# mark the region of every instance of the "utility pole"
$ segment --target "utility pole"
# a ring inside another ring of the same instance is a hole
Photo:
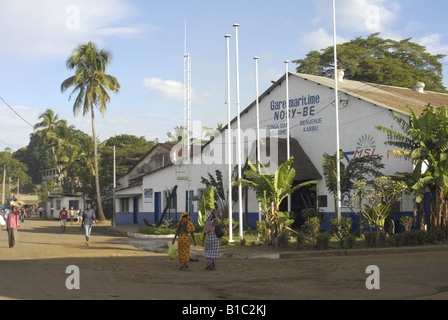
[[[6,179],[5,180],[6,176],[6,164],[4,164],[3,173],[3,181],[2,198],[2,204],[5,204],[5,195],[6,187],[5,189],[6,185],[5,187]]]

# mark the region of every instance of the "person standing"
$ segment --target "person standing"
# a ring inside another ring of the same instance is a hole
[[[67,213],[66,206],[63,206],[63,209],[59,212],[59,216],[61,223],[62,232],[65,232],[66,228]]]
[[[70,212],[70,223],[72,226],[74,219],[75,215],[73,207],[71,207]]]
[[[189,270],[190,252],[190,234],[192,234],[194,244],[196,247],[196,243],[194,235],[195,228],[193,224],[189,219],[190,219],[188,212],[183,212],[178,223],[175,235],[172,242],[174,244],[176,237],[178,237],[178,257],[181,264],[181,270]]]
[[[206,219],[204,223],[204,234],[202,244],[204,247],[204,240],[207,235],[207,239],[205,244],[204,255],[206,259],[206,269],[212,271],[216,270],[217,266],[217,261],[219,254],[219,240],[215,233],[215,225],[217,222],[214,216],[214,212],[210,210],[207,214]]]
[[[15,203],[12,203],[10,207],[10,211],[7,217],[8,240],[9,244],[9,248],[14,248],[18,243],[18,233],[17,231],[20,225],[19,220],[20,212],[17,207]]]
[[[92,226],[94,221],[97,222],[95,213],[90,204],[88,204],[86,209],[83,211],[82,218],[82,226],[83,226],[85,230],[86,246],[90,246],[89,240],[90,238]]]

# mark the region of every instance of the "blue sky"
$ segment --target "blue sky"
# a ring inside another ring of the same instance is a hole
[[[192,74],[192,121],[201,121],[202,125],[215,127],[217,123],[226,123],[225,88],[225,34],[231,34],[231,101],[235,102],[235,36],[234,23],[239,23],[240,101],[242,110],[255,99],[255,67],[253,57],[259,55],[259,88],[260,94],[285,72],[284,60],[302,59],[311,50],[318,50],[333,45],[332,0],[299,1],[295,0],[236,0],[218,1],[192,0],[188,1],[122,0],[0,0],[0,96],[29,123],[37,124],[39,115],[49,108],[78,129],[91,134],[91,116],[73,115],[72,102],[68,100],[69,93],[60,93],[60,83],[72,74],[65,66],[66,59],[78,44],[93,41],[101,48],[111,49],[114,59],[107,72],[117,77],[123,87],[120,93],[111,95],[112,101],[104,117],[96,116],[97,135],[103,141],[112,136],[124,133],[164,141],[176,125],[183,125],[184,33],[187,24],[187,51],[191,54]],[[382,37],[399,40],[409,38],[425,47],[433,54],[448,54],[448,23],[445,15],[448,5],[445,1],[428,0],[424,2],[413,0],[336,0],[338,43],[344,42],[376,32],[381,32]],[[14,150],[28,145],[31,127],[0,100],[0,112],[2,123],[0,139],[0,150],[10,147]],[[448,86],[448,73],[445,72],[445,86]],[[295,71],[295,64],[291,63],[288,70]],[[448,71],[448,59],[442,61]]]

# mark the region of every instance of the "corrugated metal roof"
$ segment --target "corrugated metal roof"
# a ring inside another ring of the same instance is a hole
[[[417,115],[420,115],[423,110],[429,103],[435,107],[448,106],[448,94],[428,91],[421,93],[416,91],[411,88],[405,88],[348,80],[344,79],[344,82],[338,82],[338,90],[358,98],[372,103],[376,105],[406,114],[410,114],[405,106],[410,106]],[[290,73],[294,75],[319,84],[334,88],[334,79],[313,75],[297,73]]]

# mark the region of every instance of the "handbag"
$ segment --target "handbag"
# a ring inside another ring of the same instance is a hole
[[[172,260],[176,259],[177,255],[177,254],[174,244],[171,244],[170,248],[169,246],[168,256],[170,260]]]
[[[224,230],[223,229],[217,220],[214,217],[215,225],[215,236],[216,234],[217,238],[221,238],[224,234]]]

